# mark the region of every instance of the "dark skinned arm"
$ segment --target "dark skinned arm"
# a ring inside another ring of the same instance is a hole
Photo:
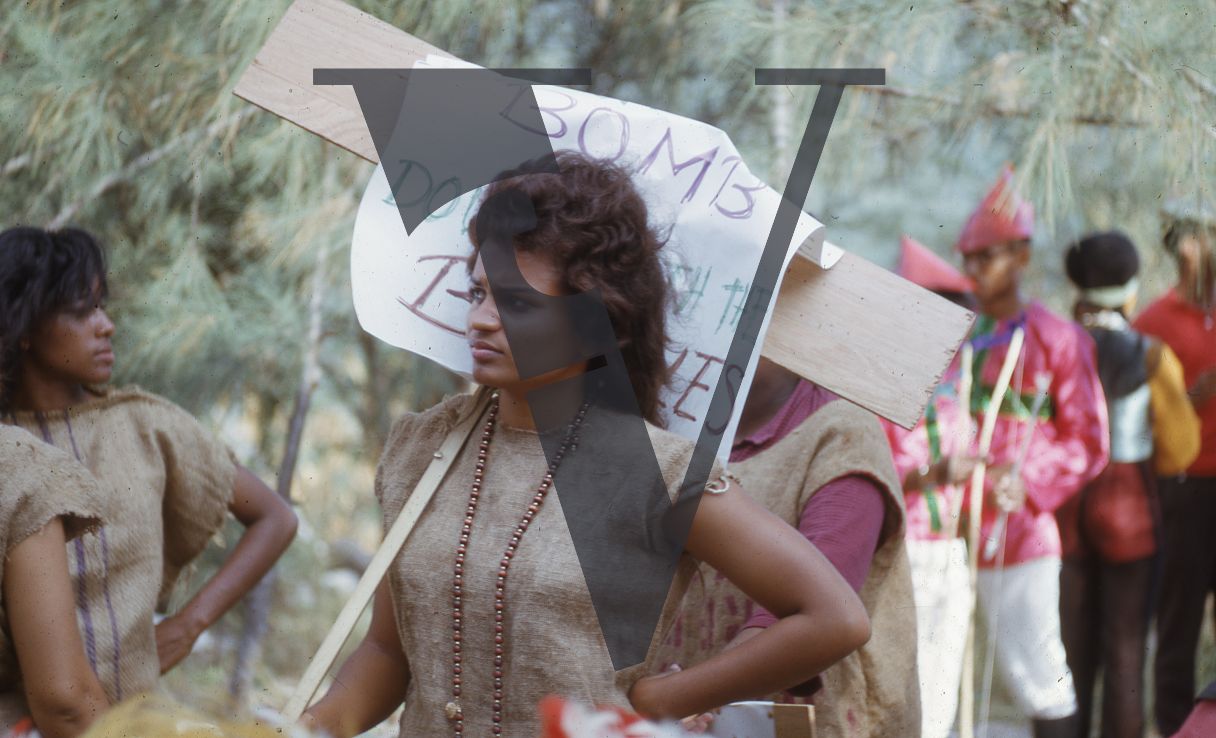
[[[157,647],[162,673],[169,671],[187,656],[199,636],[250,591],[270,569],[292,540],[297,529],[297,518],[287,503],[247,469],[238,465],[230,511],[246,529],[234,548],[217,572],[178,613],[156,625]]]
[[[336,738],[351,738],[386,720],[402,702],[410,679],[408,662],[403,653],[396,628],[389,587],[383,581],[375,593],[372,618],[367,635],[340,669],[326,695],[306,711],[301,723],[312,729],[323,729]]]
[[[685,548],[689,553],[718,570],[749,597],[780,618],[778,622],[693,668],[642,678],[629,693],[632,704],[641,715],[657,718],[679,718],[704,712],[735,701],[762,698],[808,680],[864,644],[870,637],[869,619],[857,595],[829,561],[801,533],[746,496],[737,486],[720,495],[706,494],[701,498]]]
[[[110,704],[87,659],[77,624],[75,597],[69,576],[64,529],[60,519],[55,519],[41,530],[18,544],[10,551],[4,566],[3,592],[11,633],[23,679],[26,698],[34,723],[45,738],[66,738],[81,735]]]

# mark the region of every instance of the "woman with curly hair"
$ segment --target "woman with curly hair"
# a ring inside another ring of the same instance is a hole
[[[586,391],[591,375],[584,362],[524,380],[515,362],[525,349],[507,342],[500,310],[512,310],[523,323],[542,320],[543,307],[511,292],[509,306],[499,283],[490,291],[480,212],[471,229],[470,304],[466,326],[476,383],[496,389],[496,398],[474,428],[482,440],[461,450],[377,592],[369,633],[337,674],[333,687],[307,714],[305,720],[338,736],[352,736],[385,719],[403,702],[402,735],[538,735],[537,705],[546,694],[629,708],[650,718],[681,718],[741,699],[757,698],[805,680],[864,643],[870,633],[865,612],[849,585],[806,539],[733,486],[727,488],[716,465],[699,505],[644,662],[616,671],[562,510],[565,501],[549,493],[552,476],[526,396],[559,381],[574,394]],[[677,494],[693,445],[657,427],[660,391],[667,382],[665,315],[670,291],[658,257],[661,243],[648,223],[647,209],[624,169],[575,154],[557,155],[558,173],[535,162],[490,185],[484,204],[512,193],[530,200],[537,221],[507,246],[530,287],[550,297],[596,291],[607,309],[669,498]],[[711,564],[780,619],[771,628],[742,645],[685,671],[655,674],[657,649],[699,560]],[[375,484],[387,525],[391,525],[450,429],[475,406],[466,394],[396,422],[381,460]],[[567,448],[566,464],[598,451],[585,442]],[[597,455],[603,475],[615,473]],[[622,497],[642,490],[621,489]]]
[[[115,328],[104,308],[108,292],[103,249],[88,233],[73,228],[55,232],[20,226],[0,233],[0,311],[5,325],[0,346],[0,420],[19,427],[76,458],[96,479],[95,502],[106,510],[106,524],[93,536],[78,538],[66,549],[87,659],[110,700],[116,702],[154,687],[159,676],[185,658],[199,635],[235,604],[264,575],[292,539],[297,521],[286,503],[247,470],[189,414],[171,402],[135,388],[107,388],[115,358],[111,341]],[[153,612],[168,596],[182,569],[197,557],[231,513],[247,529],[215,575],[177,612],[154,626]]]

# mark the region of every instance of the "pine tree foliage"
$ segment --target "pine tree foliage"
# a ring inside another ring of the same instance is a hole
[[[1048,248],[1041,278],[1052,288],[1059,272],[1055,250],[1088,229],[1119,227],[1133,232],[1147,256],[1156,257],[1162,202],[1175,197],[1210,207],[1216,198],[1216,64],[1209,45],[1216,28],[1216,6],[1210,0],[1164,4],[1105,2],[1098,0],[909,0],[904,4],[873,1],[789,2],[788,21],[775,28],[769,1],[708,0],[689,9],[682,24],[692,38],[688,47],[714,50],[723,77],[771,62],[774,38],[784,38],[788,66],[885,67],[887,86],[849,90],[829,140],[809,204],[837,233],[834,240],[878,258],[892,254],[900,231],[907,231],[944,252],[1003,161],[1014,162],[1020,183],[1040,213],[1040,239]],[[720,121],[744,146],[751,159],[765,159],[767,100],[754,90],[746,104]],[[800,109],[795,128],[805,122],[814,90],[790,90]],[[1165,276],[1157,258],[1148,259]]]

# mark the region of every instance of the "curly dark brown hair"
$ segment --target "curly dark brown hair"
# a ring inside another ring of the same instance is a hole
[[[567,150],[529,162],[507,173],[487,188],[483,201],[512,189],[528,195],[538,220],[535,228],[516,237],[515,248],[550,258],[562,274],[562,289],[569,294],[598,289],[615,330],[641,413],[649,421],[659,425],[659,396],[671,377],[665,354],[668,344],[666,317],[672,289],[658,255],[666,240],[649,224],[647,207],[626,169],[609,161],[593,159]],[[479,253],[475,213],[468,227],[473,250],[467,264],[471,271]],[[552,172],[555,157],[559,173]]]

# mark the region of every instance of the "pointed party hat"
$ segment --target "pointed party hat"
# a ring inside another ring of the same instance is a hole
[[[909,236],[903,235],[901,239],[901,248],[897,274],[920,286],[933,291],[967,293],[973,290],[972,282],[942,258],[922,244]]]
[[[955,247],[958,252],[965,254],[977,252],[999,243],[1011,241],[1028,240],[1033,236],[1034,220],[1033,206],[1018,195],[1014,185],[1012,168],[1006,164],[997,181],[967,221]]]

